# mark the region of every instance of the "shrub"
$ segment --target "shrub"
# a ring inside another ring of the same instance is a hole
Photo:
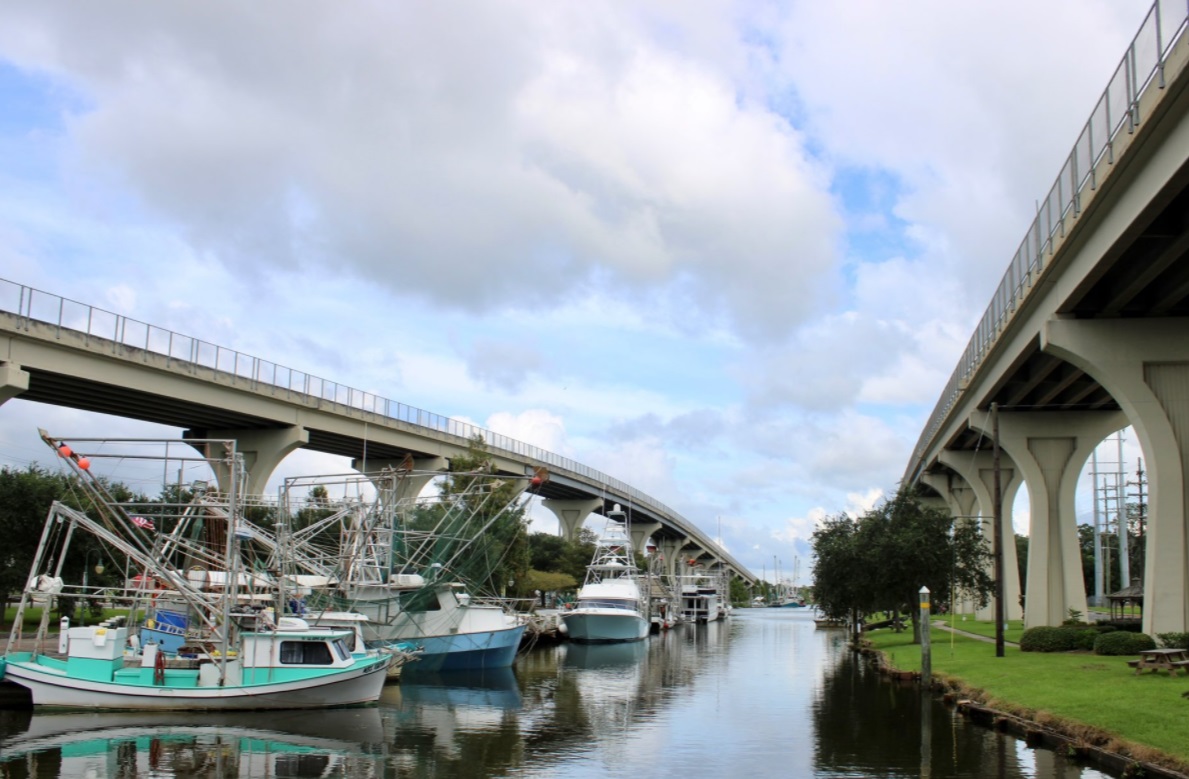
[[[1124,631],[1115,631],[1099,635],[1094,645],[1095,654],[1116,656],[1123,655],[1137,655],[1143,650],[1155,648],[1155,641],[1147,634]]]
[[[1098,638],[1101,634],[1098,630],[1091,628],[1073,629],[1065,628],[1066,631],[1072,634],[1075,649],[1089,652],[1094,650]]]
[[[1050,652],[1057,652],[1070,651],[1077,648],[1078,636],[1079,631],[1047,626],[1039,626],[1025,630],[1021,637],[1020,644],[1021,651]]]
[[[1169,632],[1167,633],[1159,633],[1155,636],[1165,648],[1179,648],[1189,650],[1189,633],[1179,632]]]

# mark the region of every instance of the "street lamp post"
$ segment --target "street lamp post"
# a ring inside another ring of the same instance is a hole
[[[82,625],[86,626],[86,614],[89,609],[88,579],[89,563],[92,552],[101,555],[100,551],[95,549],[89,549],[85,552],[82,585],[82,589],[85,601],[83,609],[82,621]],[[99,556],[93,570],[97,575],[101,575],[105,569],[101,556]]]

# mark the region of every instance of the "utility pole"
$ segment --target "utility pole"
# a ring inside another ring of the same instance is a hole
[[[1128,482],[1137,487],[1137,542],[1139,554],[1146,556],[1145,536],[1146,532],[1146,505],[1145,492],[1146,480],[1143,468],[1142,458],[1138,458],[1138,462],[1136,474],[1137,478],[1135,482]],[[1129,586],[1131,582],[1125,582],[1124,586]]]
[[[993,427],[993,548],[995,588],[995,606],[994,610],[996,657],[1005,657],[1004,620],[1005,613],[1004,602],[1002,532],[1003,523],[999,436],[999,410],[997,401],[991,404]]]
[[[1116,510],[1117,514],[1119,562],[1120,568],[1120,588],[1129,587],[1131,582],[1129,544],[1129,525],[1126,508],[1125,477],[1123,457],[1123,437],[1121,432],[1116,434],[1117,439],[1118,465]]]
[[[1105,601],[1105,593],[1103,559],[1103,540],[1102,517],[1100,511],[1099,489],[1100,483],[1098,467],[1097,446],[1092,453],[1092,478],[1094,499],[1093,503],[1094,551],[1094,564],[1095,606],[1101,606]]]

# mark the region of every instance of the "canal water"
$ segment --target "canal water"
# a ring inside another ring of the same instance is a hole
[[[0,711],[0,777],[648,777],[733,777],[965,777],[1094,779],[1110,775],[1069,763],[1053,752],[1032,749],[1010,736],[977,727],[912,686],[890,682],[846,649],[842,631],[816,630],[807,609],[738,609],[729,620],[702,626],[686,625],[636,644],[540,647],[522,656],[510,671],[401,681],[387,688],[378,706],[357,709],[229,714],[33,714],[28,711]]]

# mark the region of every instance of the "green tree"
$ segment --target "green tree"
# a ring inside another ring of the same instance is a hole
[[[858,543],[859,521],[843,513],[825,519],[812,536],[812,545],[814,552],[813,578],[818,607],[827,618],[856,620],[875,606],[871,587],[872,567],[864,558]]]
[[[729,602],[733,605],[750,605],[751,596],[751,591],[745,581],[736,576],[732,576],[728,583],[729,597]]]
[[[24,589],[51,505],[56,501],[95,516],[91,503],[74,476],[49,471],[37,464],[32,464],[23,469],[0,468],[0,537],[6,540],[0,546],[0,607],[5,608]],[[84,566],[89,564],[88,585],[101,586],[117,577],[124,566],[124,557],[114,550],[106,549],[90,533],[75,533],[67,557],[62,563],[62,577],[68,581],[81,583]],[[127,486],[100,479],[99,484],[115,501],[130,502],[137,499]],[[75,605],[63,598],[59,603],[64,613],[70,613]],[[95,573],[93,567],[100,559],[104,560],[104,574]]]
[[[991,551],[975,522],[956,522],[945,512],[923,506],[916,497],[902,491],[856,520],[844,514],[827,519],[814,534],[814,587],[818,604],[828,617],[854,616],[873,611],[910,611],[916,636],[919,641],[919,613],[916,607],[920,586],[928,586],[933,603],[950,604],[957,590],[984,606],[994,585],[988,572]]]
[[[910,611],[915,635],[919,639],[919,611],[917,607],[919,587],[928,586],[933,604],[950,604],[957,590],[969,597],[980,607],[988,602],[994,584],[988,571],[991,561],[990,545],[974,522],[955,521],[947,512],[925,506],[913,495],[902,491],[866,513],[860,522],[859,541],[864,553],[874,555],[875,580],[873,584],[876,607],[881,610]]]

